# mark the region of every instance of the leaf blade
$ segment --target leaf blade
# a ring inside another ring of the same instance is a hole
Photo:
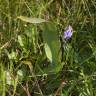
[[[33,24],[39,23],[48,22],[44,19],[38,18],[34,18],[23,16],[18,16],[17,18],[25,22],[30,23],[35,23]]]

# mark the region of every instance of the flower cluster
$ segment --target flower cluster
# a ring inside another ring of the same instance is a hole
[[[64,32],[63,39],[67,40],[71,38],[73,33],[73,30],[71,26],[69,25]]]

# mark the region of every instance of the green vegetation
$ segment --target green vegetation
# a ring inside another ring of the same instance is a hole
[[[96,0],[0,0],[0,96],[96,96]],[[67,40],[64,40],[63,35],[65,30],[68,25],[72,26],[73,30],[73,34],[71,38]]]

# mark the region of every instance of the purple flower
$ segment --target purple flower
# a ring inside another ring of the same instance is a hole
[[[69,25],[64,32],[64,34],[63,38],[66,40],[70,39],[72,37],[73,31],[71,26]]]

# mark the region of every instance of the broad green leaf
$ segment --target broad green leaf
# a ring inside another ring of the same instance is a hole
[[[17,75],[22,76],[23,76],[23,71],[22,70],[18,70],[17,73]]]
[[[45,48],[45,52],[47,57],[50,61],[52,64],[52,55],[51,50],[47,43],[45,43],[44,48]]]
[[[59,54],[60,44],[58,36],[58,32],[56,27],[54,23],[47,23],[49,24],[45,24],[41,25],[41,28],[43,32],[42,36],[43,34],[43,38],[45,46],[46,46],[47,44],[47,48],[45,47],[43,48],[45,48],[45,52],[47,57],[50,61],[52,60],[51,64],[52,62],[52,66],[49,67],[51,68],[47,68],[51,71],[54,71],[52,70],[57,71],[54,69],[57,69],[58,65],[58,60],[59,62],[58,58],[59,60],[58,55],[59,55],[58,52]]]
[[[18,36],[18,41],[21,47],[22,46],[23,47],[24,46],[23,41],[21,36]]]
[[[9,86],[10,85],[12,84],[12,80],[11,75],[9,71],[5,71],[6,73],[6,82]]]
[[[22,16],[18,16],[17,18],[25,22],[32,23],[39,23],[46,22],[46,20],[44,19],[38,18],[34,18]]]
[[[25,46],[22,36],[18,35],[18,41],[24,52],[27,52],[27,49],[26,51]]]
[[[23,70],[19,69],[17,72],[17,74],[19,81],[22,81],[24,77],[24,73]]]

